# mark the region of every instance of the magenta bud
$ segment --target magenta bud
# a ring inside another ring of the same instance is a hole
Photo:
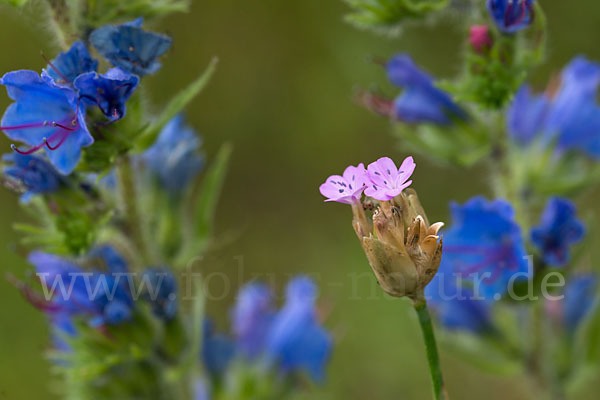
[[[470,27],[469,42],[472,47],[477,53],[481,53],[491,48],[493,44],[493,40],[490,34],[489,29],[486,25],[475,25]]]

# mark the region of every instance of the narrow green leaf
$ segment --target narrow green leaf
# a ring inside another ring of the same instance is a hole
[[[181,249],[177,258],[175,265],[181,266],[185,266],[190,258],[196,256],[200,255],[208,243],[213,234],[216,210],[226,175],[230,156],[232,151],[232,146],[228,143],[224,143],[221,147],[215,159],[210,167],[206,172],[196,196],[192,196],[193,219],[191,225],[187,220],[182,224],[184,227],[184,244]],[[182,218],[189,219],[189,215],[184,215]]]
[[[218,202],[227,171],[229,160],[232,150],[231,144],[225,143],[219,151],[215,160],[205,176],[201,187],[201,191],[197,200],[195,216],[196,220],[196,240],[205,241],[212,235],[214,227],[215,213]]]
[[[197,79],[184,89],[177,94],[166,106],[157,119],[146,127],[138,139],[137,150],[142,151],[151,146],[154,142],[162,129],[172,118],[186,107],[204,88],[210,80],[216,69],[218,58],[214,57],[206,69]]]

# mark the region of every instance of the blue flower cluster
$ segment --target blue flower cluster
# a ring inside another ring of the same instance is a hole
[[[558,155],[570,151],[576,151],[581,152],[596,160],[600,159],[600,107],[596,100],[597,93],[600,82],[600,65],[578,56],[566,66],[561,75],[558,87],[553,86],[544,94],[534,95],[528,85],[523,86],[516,95],[513,103],[508,111],[507,120],[507,128],[511,137],[516,143],[526,146],[530,145],[534,142],[538,142],[545,146],[552,145]]]
[[[216,333],[209,324],[205,330],[203,357],[207,370],[217,376],[225,374],[229,366],[235,360],[246,362],[262,362],[270,370],[274,369],[285,375],[301,372],[308,373],[313,380],[320,382],[324,379],[326,365],[329,359],[332,345],[332,339],[329,333],[320,325],[315,308],[317,293],[316,285],[308,277],[298,277],[289,282],[286,292],[286,302],[278,311],[273,304],[273,295],[269,287],[259,283],[250,283],[241,289],[232,316],[233,339]]]
[[[465,330],[476,333],[494,332],[491,306],[494,301],[501,299],[510,286],[521,280],[531,279],[533,272],[527,263],[524,238],[520,227],[515,221],[512,206],[508,202],[501,200],[489,201],[481,197],[475,197],[463,205],[451,204],[453,224],[444,234],[444,252],[439,270],[425,292],[431,306],[447,328]],[[585,232],[584,224],[577,219],[575,205],[565,198],[551,198],[541,216],[539,224],[531,229],[530,236],[532,244],[539,250],[543,261],[548,266],[561,267],[570,261],[570,247],[582,239]],[[573,330],[594,302],[595,277],[571,280],[565,289],[565,325]]]
[[[90,54],[82,42],[75,42],[68,51],[61,53],[43,70],[41,75],[34,71],[24,70],[9,72],[0,79],[0,83],[6,87],[9,96],[14,102],[7,109],[2,119],[1,128],[10,139],[30,145],[28,150],[13,149],[25,156],[44,148],[49,160],[60,174],[68,175],[73,171],[81,157],[81,148],[92,145],[94,141],[86,123],[86,109],[97,107],[111,122],[123,118],[126,112],[125,104],[138,86],[139,76],[155,72],[161,67],[158,58],[171,46],[171,40],[164,36],[141,29],[142,19],[121,25],[103,27],[91,33],[90,42],[116,67],[103,74],[97,72],[98,62]]]
[[[426,295],[443,322],[449,327],[481,332],[490,329],[489,304],[506,293],[508,286],[518,279],[527,279],[530,273],[525,257],[526,252],[521,229],[514,219],[514,211],[510,203],[502,200],[489,201],[482,197],[475,197],[462,206],[455,204],[451,205],[453,224],[444,234],[444,250],[439,271],[426,289]]]
[[[48,315],[56,335],[58,349],[67,349],[66,342],[62,338],[66,334],[73,336],[77,333],[75,321],[82,320],[93,328],[99,328],[105,325],[118,325],[131,321],[136,311],[136,294],[142,294],[144,300],[148,302],[156,315],[166,320],[173,318],[178,310],[175,302],[177,286],[175,278],[168,269],[148,269],[142,274],[140,291],[135,285],[134,275],[130,273],[126,259],[110,245],[104,245],[93,248],[79,263],[53,254],[37,251],[30,254],[28,260],[36,269],[37,275],[42,284],[43,293],[38,293],[24,286],[23,293],[30,302]]]

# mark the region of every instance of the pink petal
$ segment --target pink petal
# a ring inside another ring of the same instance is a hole
[[[383,157],[368,165],[368,176],[371,181],[378,186],[391,187],[395,181],[398,174],[398,170],[394,162],[388,157]]]

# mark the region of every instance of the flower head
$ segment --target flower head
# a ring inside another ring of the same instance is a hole
[[[98,65],[98,61],[92,58],[82,41],[76,41],[68,51],[60,53],[55,59],[51,61],[43,72],[43,76],[49,76],[56,84],[70,86],[79,75],[89,72],[93,72],[97,70]]]
[[[489,299],[496,299],[506,292],[512,276],[518,273],[517,277],[524,277],[530,272],[525,258],[526,254],[520,227],[514,220],[514,211],[511,205],[503,200],[489,201],[482,197],[474,197],[462,206],[452,203],[451,208],[453,223],[445,233],[445,243],[444,254],[441,261],[444,271],[451,271],[456,274],[464,277],[477,279],[480,283],[477,294]]]
[[[552,266],[563,266],[569,261],[570,255],[569,247],[582,239],[585,233],[585,228],[583,223],[576,218],[577,211],[575,205],[568,199],[554,197],[549,200],[543,213],[540,220],[540,224],[531,230],[531,239],[533,243],[540,251],[545,262]]]
[[[451,98],[448,94],[435,87],[433,80],[429,75],[417,67],[412,59],[407,54],[401,54],[392,58],[386,65],[389,80],[395,85],[405,89],[394,101],[394,116],[399,120],[410,123],[429,122],[436,124],[448,124],[456,120],[467,120],[468,116]]]
[[[364,164],[361,163],[356,166],[348,166],[345,170],[342,176],[336,175],[330,176],[319,188],[321,194],[328,199],[324,201],[334,201],[347,204],[357,203],[361,200],[362,193],[365,189],[367,179]]]
[[[532,23],[534,16],[533,4],[534,0],[487,0],[487,4],[488,10],[493,20],[500,31],[511,34],[519,31],[527,27]]]
[[[16,153],[4,155],[2,159],[8,162],[12,162],[12,164],[4,168],[3,173],[23,186],[25,192],[21,197],[21,201],[26,203],[33,195],[53,192],[59,189],[65,183],[63,177],[45,160],[39,156],[29,155],[23,155]]]
[[[161,132],[156,142],[144,153],[143,158],[150,170],[157,176],[160,183],[173,195],[180,193],[200,172],[204,164],[204,159],[198,151],[202,142],[197,133],[185,123],[184,117],[180,114],[167,123]]]
[[[397,196],[413,182],[409,180],[416,166],[412,157],[407,157],[398,169],[393,161],[387,157],[383,157],[368,165],[367,174],[369,181],[366,188],[365,193],[368,196],[381,201],[388,201]]]
[[[90,41],[98,51],[116,67],[118,67],[130,73],[142,76],[155,73],[161,67],[161,63],[157,59],[161,56],[170,48],[172,41],[169,37],[152,32],[145,31],[141,28],[143,21],[142,17],[130,22],[116,26],[104,26],[93,31],[90,36]]]
[[[23,154],[30,154],[46,146],[48,159],[61,174],[68,174],[72,172],[81,157],[81,148],[91,145],[94,141],[85,124],[83,111],[78,105],[78,100],[76,94],[72,89],[55,85],[45,81],[34,71],[21,70],[7,73],[0,80],[0,84],[6,85],[9,97],[16,102],[8,107],[2,119],[1,128],[9,138],[28,144],[33,147],[27,151],[15,150]]]
[[[79,92],[79,97],[87,104],[98,106],[104,115],[114,120],[124,118],[126,111],[125,103],[133,93],[138,85],[139,79],[137,76],[129,74],[118,68],[112,68],[104,74],[99,74],[95,72],[91,72],[80,75],[74,82],[74,86]]]
[[[423,209],[414,190],[408,189],[398,195],[390,202],[382,202],[373,214],[372,223],[368,221],[362,208],[353,208],[354,218],[353,225],[372,269],[381,287],[387,294],[397,297],[408,297],[416,301],[422,300],[424,288],[432,279],[436,273],[440,263],[442,252],[442,242],[437,232],[444,224],[440,222],[430,225]]]

